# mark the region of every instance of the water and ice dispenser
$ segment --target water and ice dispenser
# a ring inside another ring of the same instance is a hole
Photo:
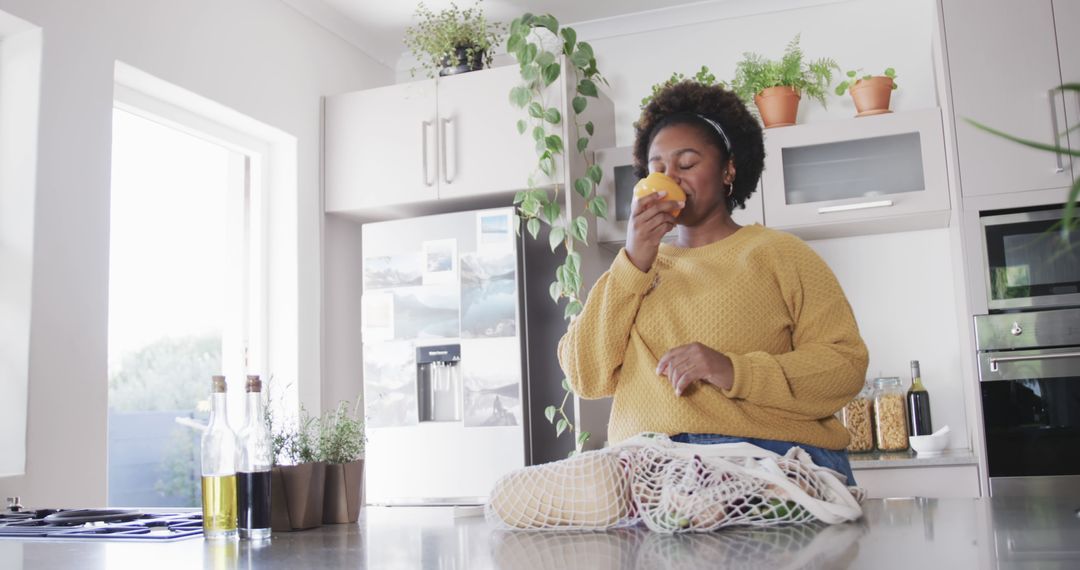
[[[461,359],[460,345],[425,346],[416,348],[417,382],[419,409],[419,421],[461,421],[463,403],[462,382],[459,364]]]

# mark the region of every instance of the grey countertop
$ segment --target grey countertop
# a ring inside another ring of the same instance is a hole
[[[267,545],[236,541],[219,543],[197,539],[165,544],[0,541],[0,567],[11,570],[150,568],[154,570],[205,568],[218,570],[339,568],[471,570],[498,569],[587,569],[591,570],[745,568],[796,569],[806,568],[947,569],[1080,568],[1080,497],[1065,500],[941,499],[899,499],[867,500],[861,521],[839,525],[809,524],[767,528],[734,528],[706,534],[667,536],[636,527],[606,532],[511,532],[494,530],[482,517],[454,518],[452,509],[443,507],[367,507],[358,524],[329,526],[302,532],[276,534]]]
[[[977,460],[973,452],[969,449],[948,449],[935,456],[920,455],[910,450],[895,452],[887,452],[877,451],[866,453],[849,453],[849,458],[852,468],[856,470],[863,469],[897,468],[902,467],[931,467],[955,465],[972,465],[977,464]]]

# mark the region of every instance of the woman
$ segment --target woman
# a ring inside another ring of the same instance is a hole
[[[571,324],[559,347],[560,362],[576,393],[584,398],[614,397],[608,432],[611,443],[642,432],[667,433],[676,441],[695,443],[748,442],[781,454],[794,445],[802,446],[819,465],[839,471],[855,484],[845,451],[849,434],[832,415],[854,397],[862,385],[869,358],[849,305],[833,273],[814,251],[796,237],[758,225],[740,226],[730,216],[755,191],[763,166],[762,128],[734,93],[720,88],[684,81],[667,88],[650,102],[635,125],[634,166],[639,178],[657,170],[673,178],[687,194],[685,202],[666,201],[661,192],[635,200],[629,222],[626,245],[589,294],[584,310]],[[660,239],[673,228],[679,228],[673,245],[662,244]]]

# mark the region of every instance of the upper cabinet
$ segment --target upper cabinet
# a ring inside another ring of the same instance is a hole
[[[791,232],[808,239],[920,229],[947,226],[950,207],[941,115],[938,108],[768,129],[765,134],[765,170],[762,176],[765,225]]]
[[[1080,2],[1070,0],[942,0],[946,45],[955,118],[959,168],[963,196],[974,196],[1033,190],[1064,188],[1072,183],[1072,166],[1069,157],[1029,148],[977,129],[964,119],[971,119],[1016,136],[1049,144],[1070,145],[1067,124],[1077,123],[1080,106],[1075,94],[1056,90],[1062,83],[1080,81],[1080,49],[1076,26],[1080,23]],[[1072,148],[1080,147],[1080,137],[1074,131]]]
[[[536,166],[537,157],[533,137],[517,133],[516,122],[525,117],[525,112],[509,103],[509,91],[520,82],[518,66],[514,65],[436,79],[407,83],[326,98],[324,168],[327,212],[360,211],[372,208],[454,198],[474,197],[523,189]],[[565,111],[563,92],[564,79],[560,77],[545,92],[546,106]],[[561,180],[563,164],[557,164],[556,180]]]

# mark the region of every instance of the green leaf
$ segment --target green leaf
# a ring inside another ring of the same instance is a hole
[[[515,205],[519,204],[524,201],[527,195],[526,191],[520,191],[516,192],[513,200],[513,204]]]
[[[547,158],[541,157],[538,162],[538,166],[543,173],[549,177],[554,176],[554,161],[549,157]]]
[[[574,184],[574,189],[578,194],[584,198],[588,197],[589,194],[592,189],[592,183],[590,179],[585,177],[575,179]]]
[[[549,14],[538,16],[536,16],[534,20],[534,25],[546,28],[554,34],[558,34],[558,22],[553,16]]]
[[[965,118],[964,120],[978,128],[988,132],[1007,139],[1025,146],[1041,150],[1053,152],[1065,155],[1076,156],[1080,157],[1080,150],[1071,150],[1065,147],[1028,140],[1012,135],[1003,132],[987,126],[973,120]]]
[[[545,408],[544,414],[546,418],[549,422],[554,423],[555,415],[557,411],[556,407],[554,405],[550,405]]]
[[[576,46],[576,32],[573,28],[565,27],[561,30],[561,36],[563,37],[564,43],[563,53],[567,55],[572,54]]]
[[[585,124],[585,129],[588,135],[592,136],[594,133],[594,124],[590,121]]]
[[[580,42],[577,47],[577,51],[581,51],[585,54],[590,62],[595,58],[593,50],[590,44],[586,42]]]
[[[591,97],[598,97],[598,92],[596,86],[594,82],[588,79],[581,79],[576,90],[583,95]]]
[[[562,287],[558,281],[553,281],[549,286],[549,294],[556,305],[561,297]]]
[[[559,124],[561,121],[561,114],[556,108],[552,107],[547,109],[544,113],[544,119],[548,122],[555,125]]]
[[[558,154],[563,152],[563,143],[561,137],[557,135],[549,135],[546,139],[546,147],[554,153]]]
[[[578,137],[576,145],[578,153],[583,153],[588,146],[589,138],[587,137]]]
[[[567,256],[566,261],[566,265],[576,272],[580,270],[581,257],[580,253],[576,252],[572,252]]]
[[[586,244],[587,244],[588,226],[588,220],[583,216],[578,216],[573,221],[571,228],[571,233],[574,238]]]
[[[532,133],[534,140],[538,141],[543,140],[546,136],[546,132],[542,126],[537,126],[533,128]]]
[[[541,153],[547,151],[545,139],[541,138],[536,141],[535,149],[537,153]]]
[[[886,76],[891,78],[895,78],[896,77],[896,73],[894,68],[890,67],[885,69],[884,74]]]
[[[519,108],[525,107],[528,103],[531,97],[530,91],[526,88],[522,86],[515,86],[510,93],[510,102]]]
[[[577,446],[580,447],[584,445],[587,440],[591,437],[591,433],[587,431],[580,431],[577,437]]]
[[[527,223],[527,229],[533,239],[537,238],[540,229],[541,221],[537,218],[531,218]]]
[[[536,80],[540,75],[540,67],[534,63],[527,64],[521,68],[520,74],[523,80],[530,83]]]
[[[513,225],[516,236],[520,236],[521,230],[521,217],[518,215],[513,215]]]
[[[552,228],[549,234],[549,245],[553,253],[563,241],[565,236],[565,230],[561,227],[552,227]],[[558,295],[555,295],[553,300],[558,301]]]
[[[538,46],[534,43],[529,42],[522,50],[522,52],[519,56],[519,60],[525,64],[533,63],[538,53]]]
[[[570,451],[567,456],[568,459],[571,458],[575,457],[577,455],[577,451],[576,449]]]
[[[519,119],[516,124],[517,128],[519,134],[523,134],[527,128],[527,124],[525,120],[521,119]]]
[[[572,392],[572,388],[569,382],[568,378],[564,377],[561,382],[561,385],[562,389],[566,392]]]
[[[582,308],[582,304],[577,301],[572,301],[568,303],[564,311],[564,319],[568,319],[573,316],[580,314]]]
[[[549,224],[553,224],[558,218],[561,213],[561,208],[558,202],[552,201],[545,203],[543,208],[545,217]]]
[[[586,176],[596,184],[597,184],[601,181],[602,177],[602,173],[601,169],[598,165],[594,164],[589,166],[586,172]]]
[[[542,74],[545,86],[551,85],[558,77],[562,68],[559,63],[555,62],[544,66]]]
[[[511,36],[525,36],[529,31],[523,22],[521,18],[515,18],[511,23],[509,32]]]
[[[507,53],[514,54],[521,48],[522,43],[524,40],[523,34],[520,34],[512,30],[510,35],[507,41],[506,48]],[[516,19],[514,23],[518,23]]]
[[[594,215],[601,219],[607,219],[607,202],[602,197],[598,196],[588,202],[588,209],[593,212]]]
[[[568,426],[568,422],[564,418],[560,418],[556,425],[556,434],[558,438],[562,433],[566,430]]]
[[[543,108],[539,102],[533,101],[528,105],[528,111],[529,115],[533,117],[538,119],[543,117]]]
[[[583,112],[587,105],[587,101],[584,97],[580,96],[575,96],[572,100],[572,106],[575,114],[579,114]]]
[[[591,60],[589,54],[584,52],[579,48],[583,44],[578,44],[578,48],[570,54],[570,60],[574,66],[580,69],[584,69],[588,67]]]
[[[555,57],[553,53],[545,50],[538,55],[535,61],[536,64],[543,68],[551,64],[555,61]]]
[[[523,201],[520,207],[523,212],[529,217],[537,215],[541,207],[540,203],[535,196],[528,195]]]

